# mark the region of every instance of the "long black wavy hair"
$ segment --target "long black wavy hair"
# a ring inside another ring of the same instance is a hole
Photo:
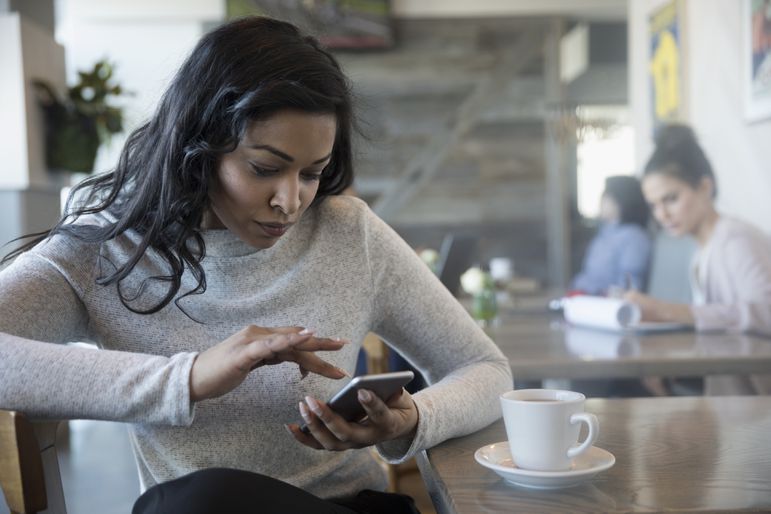
[[[201,218],[209,206],[209,188],[223,155],[235,150],[251,122],[265,119],[281,110],[290,109],[337,116],[337,131],[331,159],[322,176],[314,203],[341,192],[353,182],[351,138],[353,119],[350,84],[336,59],[313,38],[302,33],[292,24],[264,17],[246,17],[225,24],[203,36],[179,70],[163,96],[152,118],[129,136],[114,171],[89,178],[74,188],[67,202],[63,216],[50,230],[23,236],[33,239],[4,256],[2,263],[8,261],[49,237],[58,234],[70,236],[89,243],[105,243],[132,229],[141,235],[141,241],[124,262],[112,263],[109,273],[102,272],[95,281],[102,286],[116,284],[122,304],[134,313],[149,314],[159,311],[171,302],[179,291],[185,269],[189,269],[198,284],[175,301],[191,294],[202,294],[206,289],[206,276],[200,263],[205,255],[205,244],[200,232]],[[167,293],[157,304],[146,309],[136,309],[129,304],[137,295],[127,296],[120,285],[150,248],[169,264],[169,274],[151,278],[169,283]],[[115,221],[99,226],[75,222],[80,216],[107,211]],[[85,201],[73,202],[78,195]]]

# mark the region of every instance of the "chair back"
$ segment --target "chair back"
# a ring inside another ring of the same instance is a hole
[[[695,242],[687,238],[676,238],[667,234],[662,230],[654,237],[653,253],[647,287],[647,293],[661,300],[679,303],[691,303],[690,270],[690,262],[694,253],[697,249]]]
[[[64,499],[55,446],[56,430],[59,422],[50,422],[32,423],[24,414],[14,411],[0,410],[0,484],[7,504],[12,514],[30,514],[34,513],[59,514],[66,514]]]

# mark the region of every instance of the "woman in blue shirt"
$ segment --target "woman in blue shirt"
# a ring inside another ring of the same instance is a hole
[[[613,176],[606,179],[606,185],[601,201],[600,217],[603,223],[599,231],[590,244],[585,255],[582,271],[573,279],[572,289],[594,295],[605,294],[613,288],[644,290],[647,282],[652,244],[647,228],[649,217],[649,208],[642,194],[639,181],[633,176]]]

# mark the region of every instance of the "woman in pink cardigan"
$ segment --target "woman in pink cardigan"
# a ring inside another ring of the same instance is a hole
[[[628,292],[625,298],[640,306],[644,320],[678,322],[694,326],[696,331],[713,331],[720,330],[755,333],[771,337],[771,239],[755,227],[747,223],[721,215],[715,208],[716,184],[711,166],[690,128],[683,125],[669,125],[660,129],[656,139],[656,148],[645,167],[642,184],[643,193],[656,219],[667,231],[676,236],[691,236],[697,241],[699,248],[693,260],[690,273],[693,301],[691,305],[665,302],[635,291]],[[760,387],[757,381],[748,378],[746,386],[711,388],[715,391],[751,392],[767,388]]]

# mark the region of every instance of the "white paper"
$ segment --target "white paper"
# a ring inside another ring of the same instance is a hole
[[[565,319],[572,324],[584,326],[617,330],[626,328],[638,324],[642,316],[638,305],[619,299],[595,296],[576,296],[568,298],[563,301],[563,311]]]

